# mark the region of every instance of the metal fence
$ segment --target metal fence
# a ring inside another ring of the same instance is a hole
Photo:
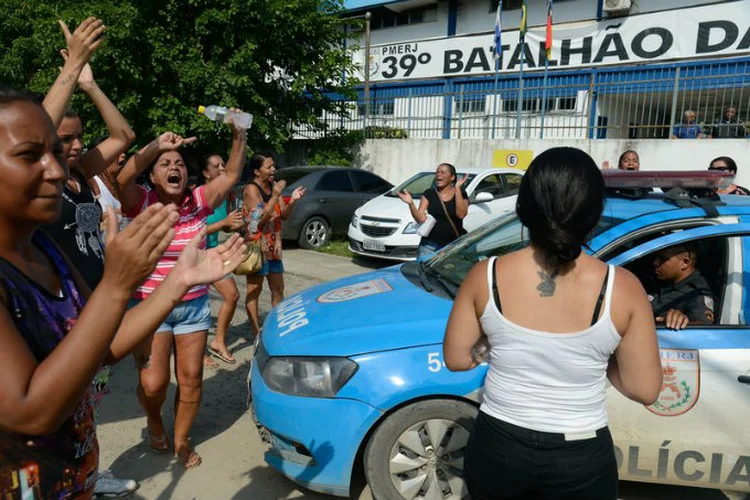
[[[735,119],[745,123],[750,122],[750,57],[715,62],[693,62],[668,65],[649,65],[620,68],[597,68],[590,71],[550,71],[545,85],[543,72],[525,73],[522,87],[517,76],[501,76],[496,83],[493,76],[374,86],[370,94],[369,116],[362,91],[358,101],[349,103],[349,116],[323,115],[328,129],[362,130],[370,138],[406,137],[413,138],[469,138],[500,139],[529,138],[614,138],[619,139],[668,138],[674,134],[690,135],[732,132],[746,137],[750,130],[734,126],[732,122],[719,124],[729,106],[737,111]],[[297,138],[316,138],[326,134],[298,126],[294,131]],[[695,123],[682,123],[688,110],[695,114]],[[520,123],[517,110],[519,91],[521,95]]]

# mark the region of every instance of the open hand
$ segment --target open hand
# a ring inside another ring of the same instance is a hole
[[[303,197],[306,193],[306,188],[302,186],[298,187],[293,191],[291,196],[291,200],[296,201]]]
[[[658,323],[664,323],[665,327],[669,329],[676,330],[681,330],[687,327],[689,323],[689,317],[684,313],[676,309],[672,309],[667,312],[666,316],[658,317],[654,319]]]
[[[286,187],[286,181],[282,179],[274,183],[273,189],[273,193],[276,197],[281,196],[282,193]]]
[[[456,183],[456,187],[460,189],[461,188],[465,185],[468,179],[468,175],[464,175],[464,176],[458,179]]]
[[[119,232],[117,216],[112,207],[107,207],[107,242],[105,246],[105,260],[103,282],[105,280],[129,294],[152,273],[159,259],[174,237],[175,232],[173,228],[179,217],[177,207],[172,204],[165,206],[159,203],[149,207],[133,220],[123,231]]]
[[[172,132],[166,132],[157,139],[160,152],[175,151],[184,145],[191,144],[197,141],[196,137],[183,138],[183,137]]]
[[[101,38],[106,29],[102,21],[94,17],[89,17],[80,24],[72,34],[64,21],[57,20],[65,37],[69,57],[65,61],[78,67],[81,68],[87,64],[94,52],[102,42],[103,38]]]
[[[243,227],[244,221],[241,210],[235,210],[230,213],[224,221],[226,230],[231,231],[235,231]]]
[[[189,288],[202,284],[209,284],[219,280],[236,269],[244,259],[247,248],[238,234],[234,234],[223,243],[211,249],[201,251],[199,247],[206,234],[205,228],[195,235],[181,253],[170,275],[174,274],[181,280],[184,287]]]
[[[398,195],[401,200],[406,203],[410,205],[413,203],[413,199],[409,192],[405,190],[403,191],[397,192]]]

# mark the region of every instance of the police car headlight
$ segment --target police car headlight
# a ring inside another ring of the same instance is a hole
[[[403,231],[403,234],[416,234],[419,227],[418,223],[413,221],[409,223]]]
[[[334,397],[356,372],[358,365],[350,359],[344,358],[293,357],[270,357],[262,369],[263,378],[266,384],[270,389],[284,394],[307,397]]]
[[[358,217],[355,213],[355,215],[353,215],[351,221],[351,225],[355,228],[359,227],[358,226]]]

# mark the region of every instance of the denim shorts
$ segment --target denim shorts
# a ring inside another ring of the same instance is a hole
[[[256,274],[262,276],[266,276],[270,273],[284,274],[284,268],[282,260],[279,259],[275,260],[266,260],[264,259],[262,267]]]
[[[211,325],[211,317],[209,301],[209,294],[204,295],[188,301],[182,302],[176,306],[161,325],[157,328],[156,333],[171,333],[175,335],[194,333],[210,329]],[[129,308],[135,307],[140,301],[132,299],[129,304]]]
[[[427,260],[431,257],[438,251],[443,247],[434,241],[423,238],[420,241],[417,251],[417,261],[423,261]]]

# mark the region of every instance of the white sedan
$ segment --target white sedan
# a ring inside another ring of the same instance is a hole
[[[370,257],[402,261],[415,260],[420,237],[416,232],[418,225],[411,216],[408,206],[398,198],[397,192],[407,190],[413,197],[417,204],[424,191],[433,187],[435,175],[434,171],[417,173],[406,181],[392,190],[369,201],[356,210],[348,229],[350,249],[353,253]],[[523,173],[520,169],[464,169],[457,172],[458,178],[468,174],[466,190],[470,200],[469,212],[464,220],[464,226],[467,231],[471,231],[495,218],[515,209],[516,199]]]

